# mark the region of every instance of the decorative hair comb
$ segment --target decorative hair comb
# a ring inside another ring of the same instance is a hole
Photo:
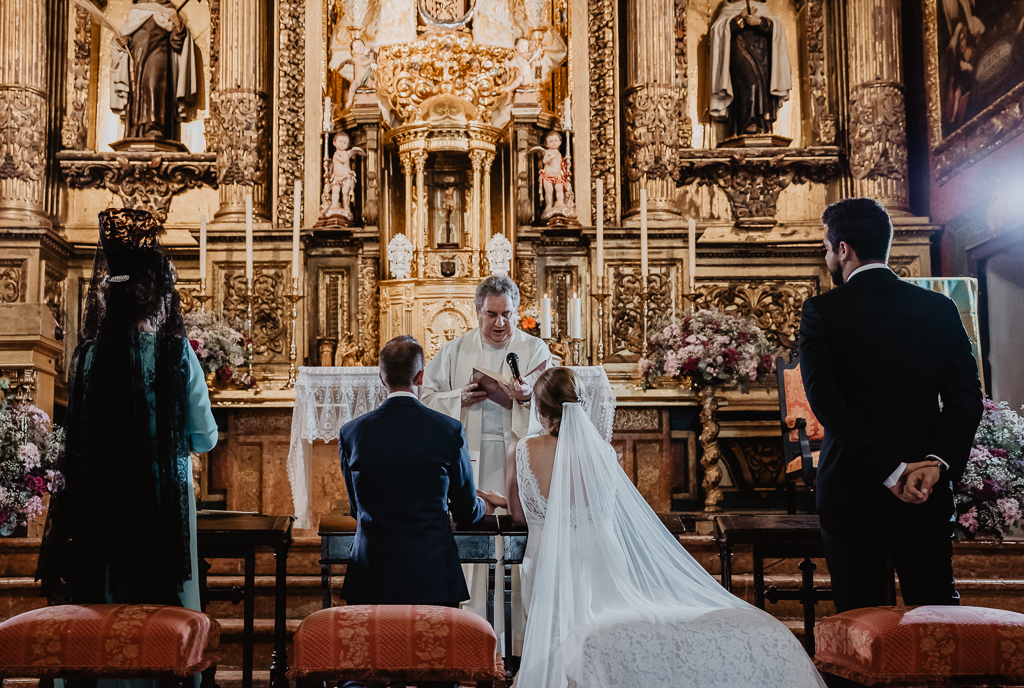
[[[101,240],[105,249],[128,249],[151,248],[157,246],[157,237],[160,231],[160,225],[148,211],[125,208],[121,209],[110,208],[101,212],[99,216],[99,221]]]

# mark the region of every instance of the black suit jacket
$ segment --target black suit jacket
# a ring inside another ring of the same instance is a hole
[[[817,504],[819,511],[878,509],[892,515],[930,520],[949,519],[953,509],[950,479],[957,480],[963,474],[983,408],[976,361],[955,304],[946,296],[909,284],[887,269],[871,269],[856,275],[847,283],[805,302],[800,329],[800,355],[802,376],[810,406],[825,430],[817,477]],[[914,506],[901,501],[882,484],[900,464],[924,460],[929,453],[941,457],[950,467],[924,504]]]
[[[476,494],[464,431],[460,422],[428,408],[412,397],[391,397],[377,409],[342,426],[340,433],[340,455],[352,511],[358,526],[341,594],[349,603],[378,604],[454,604],[470,598],[452,532],[449,511],[459,525],[476,523],[484,516],[484,503]]]

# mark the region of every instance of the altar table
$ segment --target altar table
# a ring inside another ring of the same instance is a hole
[[[299,368],[296,385],[287,468],[291,488],[297,528],[309,529],[314,527],[310,496],[312,491],[311,458],[311,443],[317,439],[327,442],[337,440],[341,426],[347,422],[376,408],[387,398],[387,392],[379,378],[379,369],[375,367],[314,367],[304,366]],[[606,442],[611,439],[616,399],[603,366],[575,366],[571,368],[582,377],[588,394],[588,413]]]

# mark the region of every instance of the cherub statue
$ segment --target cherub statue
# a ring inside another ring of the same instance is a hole
[[[350,109],[354,101],[355,95],[360,87],[375,88],[375,81],[376,63],[374,53],[368,50],[364,41],[358,37],[351,41],[350,48],[350,57],[344,59],[334,68],[342,72],[347,65],[352,65],[352,78],[345,109]]]
[[[535,74],[537,66],[540,62],[544,52],[543,47],[539,47],[531,55],[529,51],[530,45],[528,38],[522,37],[516,41],[516,53],[505,63],[515,70],[516,75],[510,83],[505,87],[505,91],[510,94],[520,87],[528,87],[533,86],[536,80]]]
[[[571,172],[568,161],[560,152],[562,141],[561,134],[556,131],[550,131],[545,138],[545,147],[537,146],[530,149],[530,153],[543,153],[542,168],[539,173],[539,178],[545,197],[545,208],[541,215],[541,220],[547,220],[556,215],[571,218],[577,217],[571,180]]]
[[[334,136],[335,151],[326,170],[325,186],[330,190],[329,199],[325,198],[321,208],[320,218],[340,217],[352,222],[353,216],[350,208],[352,193],[357,179],[355,171],[351,166],[353,155],[366,155],[365,151],[357,147],[349,148],[350,138],[346,132],[339,132]]]

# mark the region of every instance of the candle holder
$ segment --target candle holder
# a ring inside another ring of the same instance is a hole
[[[206,312],[206,303],[213,298],[212,295],[207,295],[207,280],[204,278],[200,278],[200,292],[196,299],[199,303],[200,312]]]
[[[563,360],[563,364],[567,366],[575,366],[580,364],[581,355],[580,350],[583,339],[560,336],[557,338],[545,338],[544,341],[548,344],[549,350],[553,344],[557,344],[560,351],[564,353]]]
[[[603,278],[598,275],[597,282],[597,291],[590,294],[597,302],[598,324],[598,340],[597,353],[598,365],[603,365],[604,355],[604,302],[611,294],[608,292],[604,291]]]
[[[305,297],[299,293],[298,280],[294,279],[292,293],[286,296],[292,304],[290,326],[289,369],[288,379],[282,389],[293,389],[296,382],[296,360],[297,356],[296,337],[297,309],[297,304]]]
[[[247,338],[245,350],[245,354],[247,365],[247,375],[252,384],[251,390],[254,394],[258,394],[261,390],[253,373],[253,362],[254,354],[252,324],[253,324],[253,312],[254,294],[253,285],[255,280],[251,277],[247,279],[247,289],[245,297],[246,311],[245,327]]]
[[[646,358],[648,353],[647,338],[648,340],[648,325],[649,289],[646,276],[642,286],[641,294],[642,308],[642,335],[641,358]]]

